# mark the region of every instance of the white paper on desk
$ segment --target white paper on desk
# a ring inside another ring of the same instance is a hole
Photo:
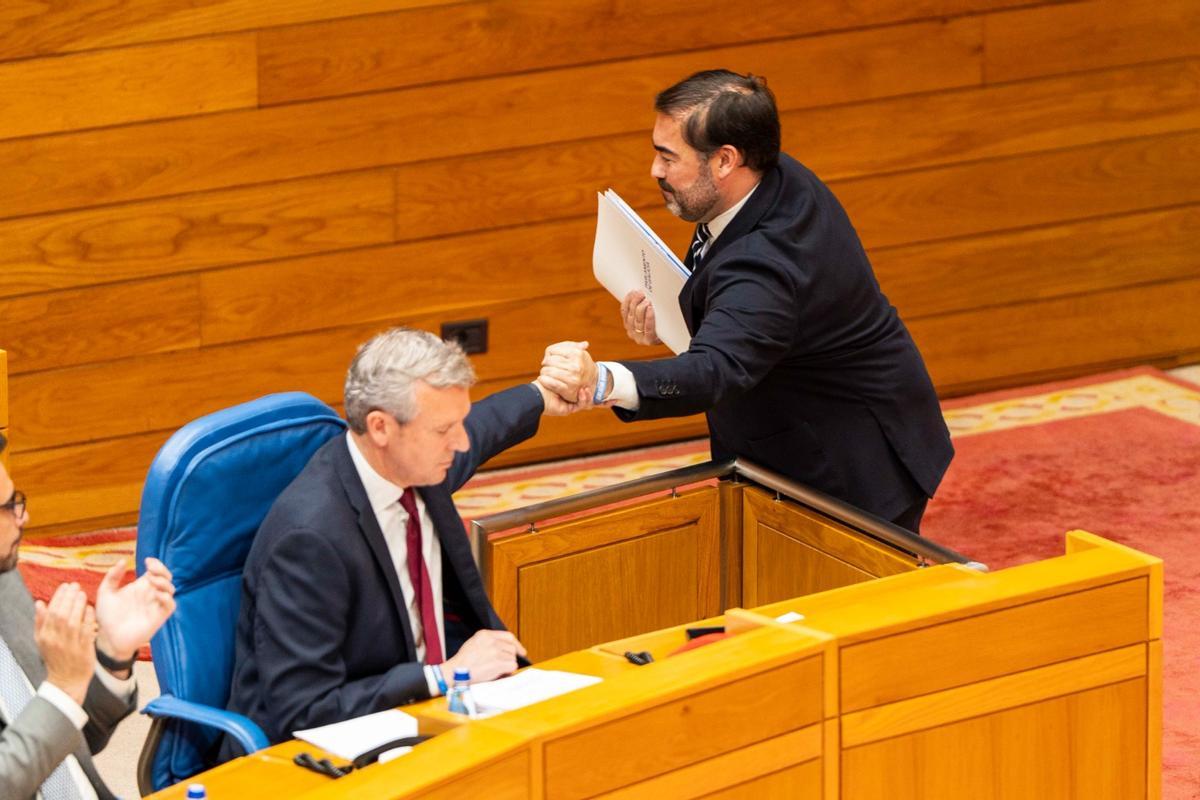
[[[598,197],[597,227],[593,255],[593,269],[595,277],[616,299],[621,300],[632,290],[642,290],[653,304],[657,336],[674,352],[679,353],[687,349],[690,337],[679,306],[678,295],[689,275],[682,263],[661,240],[613,190],[609,189]]]
[[[419,727],[415,718],[399,710],[391,709],[323,726],[293,732],[293,736],[346,760],[352,760],[361,754],[394,740],[417,735]]]
[[[575,673],[528,668],[512,676],[489,682],[472,684],[471,691],[477,707],[481,713],[492,713],[512,710],[598,683],[602,678]]]

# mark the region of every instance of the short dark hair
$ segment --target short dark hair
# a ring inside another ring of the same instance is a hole
[[[1,431],[0,433],[0,453],[3,453],[7,445],[7,439]]]
[[[750,74],[744,75],[723,69],[698,72],[659,93],[655,100],[655,111],[681,119],[682,136],[687,144],[707,157],[726,144],[735,147],[743,156],[746,166],[759,172],[773,168],[778,162],[781,138],[779,116],[774,96],[763,77]]]

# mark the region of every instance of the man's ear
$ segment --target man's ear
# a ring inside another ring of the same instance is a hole
[[[742,155],[736,147],[728,144],[721,146],[714,155],[715,163],[712,167],[716,178],[725,178],[744,163]]]
[[[389,437],[388,431],[389,425],[396,424],[391,415],[379,410],[373,410],[367,413],[365,420],[366,428],[366,435],[374,446],[381,448],[386,447]]]

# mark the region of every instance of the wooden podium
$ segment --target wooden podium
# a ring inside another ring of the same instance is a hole
[[[299,743],[284,743],[201,775],[212,797],[249,797],[273,790],[306,800],[418,798],[775,797],[833,800],[956,800],[960,798],[1156,798],[1160,797],[1162,562],[1084,532],[1068,532],[1064,556],[990,573],[966,558],[748,465],[735,465],[737,481],[710,482],[726,465],[708,465],[629,488],[543,505],[532,524],[518,512],[489,519],[475,531],[497,606],[544,667],[599,676],[599,684],[523,709],[476,721],[450,715],[441,698],[406,707],[434,737],[404,756],[333,781],[290,765]],[[726,627],[727,638],[675,655],[694,621]],[[516,519],[523,532],[486,541],[487,526],[508,527]],[[635,667],[624,652],[652,652],[655,662]],[[627,504],[581,513],[597,502]],[[154,796],[183,797],[183,785]],[[571,519],[545,523],[560,512]]]

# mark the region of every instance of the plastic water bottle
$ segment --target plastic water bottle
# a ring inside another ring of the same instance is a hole
[[[186,797],[187,800],[207,800],[207,794],[205,786],[200,783],[192,783],[188,785]]]
[[[452,713],[462,714],[471,717],[476,717],[476,707],[470,687],[470,675],[468,669],[454,669],[453,684],[447,693],[448,710]]]

